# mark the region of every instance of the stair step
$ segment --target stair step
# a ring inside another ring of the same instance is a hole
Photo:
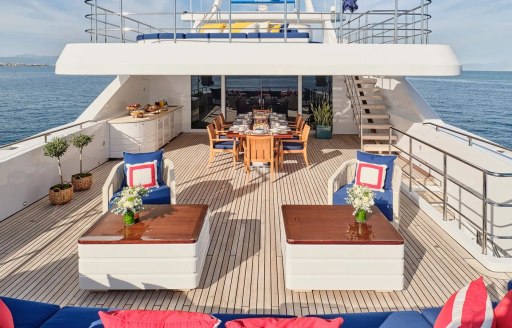
[[[362,104],[360,105],[362,109],[375,110],[385,110],[386,108],[386,106],[381,104]]]
[[[365,100],[369,101],[368,100],[372,101],[373,100],[382,100],[383,98],[382,96],[378,95],[364,95],[366,96],[361,96],[357,97],[362,101]]]
[[[389,130],[389,129],[391,126],[391,124],[384,124],[372,123],[368,123],[366,124],[362,124],[362,128],[365,129],[385,130]]]
[[[380,141],[385,140],[385,141],[389,140],[389,135],[388,133],[384,133],[380,132],[382,133],[366,133],[360,138],[363,140],[376,140]],[[391,140],[397,140],[397,136],[396,135],[392,135],[391,138]]]
[[[358,90],[356,91],[360,92],[369,93],[373,93],[380,92],[380,88],[376,87],[360,87],[356,89]]]
[[[362,78],[358,79],[355,79],[355,83],[358,84],[373,84],[377,83],[377,79],[369,78]]]
[[[389,115],[387,114],[364,114],[362,115],[363,119],[389,119]]]
[[[373,152],[387,152],[389,151],[389,147],[388,144],[365,144],[363,145],[363,149],[364,151]]]

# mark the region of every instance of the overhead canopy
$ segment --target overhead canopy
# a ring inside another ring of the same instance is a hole
[[[83,75],[280,75],[363,75],[388,76],[453,76],[461,74],[461,65],[450,47],[445,45],[418,45],[342,44],[280,43],[216,43],[183,41],[176,43],[172,42],[128,44],[72,44],[66,45],[56,65],[56,74]]]

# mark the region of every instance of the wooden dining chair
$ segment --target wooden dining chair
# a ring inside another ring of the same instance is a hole
[[[235,166],[238,161],[239,156],[239,152],[238,141],[233,139],[230,139],[226,137],[222,139],[217,137],[213,124],[209,124],[207,127],[210,145],[210,151],[208,163],[208,168],[212,162],[213,162],[214,158],[217,153],[233,153],[233,166]]]
[[[247,136],[244,145],[244,167],[246,174],[247,179],[249,179],[251,170],[251,163],[270,163],[270,173],[273,179],[274,175],[274,169],[277,168],[278,163],[275,161],[278,159],[278,155],[273,136]]]
[[[297,128],[301,120],[304,121],[302,116],[301,114],[297,114],[297,116],[296,116],[294,121],[289,123],[288,126],[291,128]]]
[[[308,136],[309,138],[310,126],[305,124],[303,129],[298,139],[291,139],[283,140],[280,147],[280,164],[282,168],[284,160],[284,154],[302,154],[305,160],[306,166],[310,166],[309,165],[307,154]]]
[[[220,116],[215,116],[213,121],[212,123],[214,127],[215,134],[217,139],[222,139],[226,138],[225,134],[226,135],[228,131],[224,128],[223,127],[221,121]]]
[[[228,128],[232,126],[233,122],[227,122],[223,113],[220,113],[218,116],[220,121],[221,127],[224,129]]]

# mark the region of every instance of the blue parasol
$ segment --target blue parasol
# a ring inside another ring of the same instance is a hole
[[[343,0],[342,9],[343,13],[344,12],[347,10],[348,10],[352,13],[356,10],[358,9],[357,0]]]

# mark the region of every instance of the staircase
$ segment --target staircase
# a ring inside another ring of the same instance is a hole
[[[383,102],[383,98],[380,94],[380,88],[375,85],[378,80],[371,78],[358,76],[346,77],[347,93],[352,105],[354,123],[358,126],[358,132],[361,142],[361,150],[380,153],[387,152],[389,148],[389,143],[397,140],[396,134],[390,136],[389,131],[391,125],[389,116],[386,112],[386,107]]]

